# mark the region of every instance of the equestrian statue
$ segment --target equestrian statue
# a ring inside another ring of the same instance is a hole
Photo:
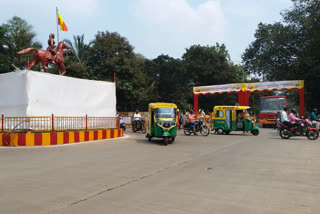
[[[54,34],[52,33],[49,35],[48,46],[47,50],[38,50],[34,48],[26,48],[16,53],[19,55],[23,55],[28,53],[32,51],[34,51],[32,64],[28,67],[29,70],[40,61],[42,64],[42,69],[46,72],[48,72],[45,67],[49,64],[48,63],[57,65],[59,70],[63,76],[66,72],[66,69],[64,65],[63,50],[66,49],[70,49],[70,47],[63,42],[64,41],[59,42],[57,47],[56,50],[54,45],[55,43],[54,38]]]

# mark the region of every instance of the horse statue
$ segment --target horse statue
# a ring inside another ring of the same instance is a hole
[[[59,70],[63,76],[66,72],[66,70],[64,65],[63,50],[65,49],[69,49],[71,48],[67,45],[62,41],[60,41],[56,49],[56,55],[52,55],[52,53],[48,50],[38,50],[34,48],[26,48],[16,53],[19,55],[23,55],[28,53],[32,51],[36,51],[33,55],[33,60],[32,64],[28,67],[29,70],[40,61],[42,64],[42,69],[46,72],[48,72],[45,67],[49,64],[48,63],[57,65]]]

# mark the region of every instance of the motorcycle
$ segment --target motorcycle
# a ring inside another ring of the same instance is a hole
[[[201,120],[197,121],[196,122],[195,130],[193,130],[193,126],[189,123],[188,122],[183,125],[184,133],[186,135],[191,135],[191,133],[194,133],[195,136],[197,132],[199,132],[204,136],[208,136],[210,132],[209,128],[205,125],[203,125],[203,121]]]
[[[312,128],[312,123],[307,119],[305,120],[301,120],[301,125],[300,123],[301,129],[302,130],[298,131],[298,126],[289,126],[285,125],[282,123],[279,124],[279,133],[280,137],[284,139],[288,139],[293,136],[305,136],[310,140],[314,140],[318,139],[319,135],[319,133],[317,129],[313,127]]]
[[[141,120],[133,120],[132,123],[132,130],[134,133],[138,131],[141,131],[142,133],[146,133],[146,131],[145,120],[143,119],[139,119]]]

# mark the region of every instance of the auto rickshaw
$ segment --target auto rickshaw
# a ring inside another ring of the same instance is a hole
[[[148,107],[148,112],[149,124],[148,131],[146,136],[151,142],[152,138],[163,138],[164,144],[166,145],[169,143],[173,143],[177,134],[177,108],[176,104],[170,103],[150,103]]]
[[[250,131],[253,135],[259,135],[259,129],[255,124],[256,121],[255,118],[250,116],[247,110],[251,108],[248,106],[216,106],[214,107],[213,118],[213,122],[214,130],[219,134],[228,134],[232,131],[241,131],[246,132]]]

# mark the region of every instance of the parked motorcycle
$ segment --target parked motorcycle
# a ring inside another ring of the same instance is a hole
[[[133,120],[132,123],[132,130],[134,133],[138,131],[141,131],[142,133],[146,133],[146,131],[145,120],[143,119],[139,119],[141,120]]]
[[[194,133],[196,135],[197,132],[199,132],[204,136],[208,136],[210,132],[209,128],[205,125],[203,125],[203,121],[201,120],[197,121],[196,120],[196,125],[195,130],[193,130],[193,126],[190,123],[186,122],[183,126],[185,136],[186,135],[191,135],[191,133]]]
[[[279,131],[280,137],[284,139],[288,139],[293,136],[305,136],[309,139],[311,140],[315,140],[318,139],[319,135],[319,133],[317,129],[313,127],[312,128],[312,123],[307,119],[305,120],[301,120],[301,129],[302,130],[298,131],[298,126],[291,126],[293,125],[288,126],[281,123],[279,125]]]

